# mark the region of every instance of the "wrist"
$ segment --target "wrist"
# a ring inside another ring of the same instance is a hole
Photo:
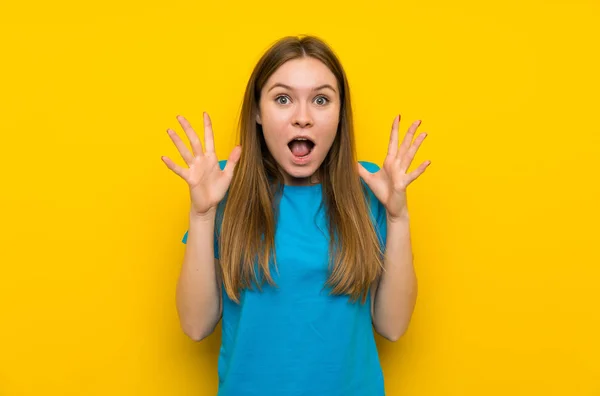
[[[397,215],[393,216],[391,216],[388,212],[387,216],[387,219],[386,219],[388,223],[407,223],[410,221],[410,217],[407,209],[406,209],[402,211]]]
[[[214,223],[216,215],[216,211],[213,207],[206,212],[204,213],[199,213],[192,210],[189,214],[190,222],[193,223]]]

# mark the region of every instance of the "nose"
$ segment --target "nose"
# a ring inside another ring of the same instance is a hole
[[[313,122],[307,107],[306,105],[301,104],[298,108],[296,112],[294,113],[293,124],[300,127],[304,128],[310,126]]]

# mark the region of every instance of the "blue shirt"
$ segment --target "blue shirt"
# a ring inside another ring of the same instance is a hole
[[[330,296],[324,286],[328,276],[328,250],[329,238],[324,209],[320,207],[322,196],[321,184],[307,186],[284,186],[275,233],[275,248],[279,273],[271,271],[276,287],[265,284],[262,291],[242,290],[240,306],[231,301],[223,289],[222,341],[218,362],[219,396],[384,396],[384,380],[374,336],[370,311],[371,295],[364,304],[350,301],[348,296]],[[371,215],[384,249],[386,237],[386,215],[384,207],[367,187]],[[380,169],[375,163],[361,162],[370,173]],[[218,239],[215,237],[215,257],[218,258]],[[220,161],[221,170],[227,161]],[[187,242],[187,231],[182,241]],[[219,224],[214,230],[218,234]]]

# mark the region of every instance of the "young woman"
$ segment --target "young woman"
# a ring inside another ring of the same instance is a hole
[[[209,336],[222,317],[222,342],[218,364],[219,396],[244,395],[384,396],[384,382],[373,331],[395,342],[407,329],[416,302],[417,284],[412,262],[406,189],[429,165],[428,160],[411,172],[407,171],[426,133],[412,141],[420,122],[413,123],[399,147],[398,136],[399,115],[394,118],[387,155],[381,169],[375,164],[356,160],[350,93],[346,75],[334,52],[321,40],[313,36],[283,38],[273,45],[258,62],[247,85],[239,125],[240,141],[225,162],[216,158],[210,117],[204,113],[204,147],[185,117],[177,117],[190,142],[192,153],[173,130],[167,131],[188,167],[182,167],[162,156],[166,166],[188,183],[191,199],[189,227],[182,241],[187,244],[177,288],[177,307],[183,332],[196,341]]]

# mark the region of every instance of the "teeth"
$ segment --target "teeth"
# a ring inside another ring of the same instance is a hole
[[[311,142],[314,146],[314,142],[311,140],[307,138],[299,137],[295,138],[294,138],[287,144],[291,144],[291,142],[296,141],[306,141]]]

